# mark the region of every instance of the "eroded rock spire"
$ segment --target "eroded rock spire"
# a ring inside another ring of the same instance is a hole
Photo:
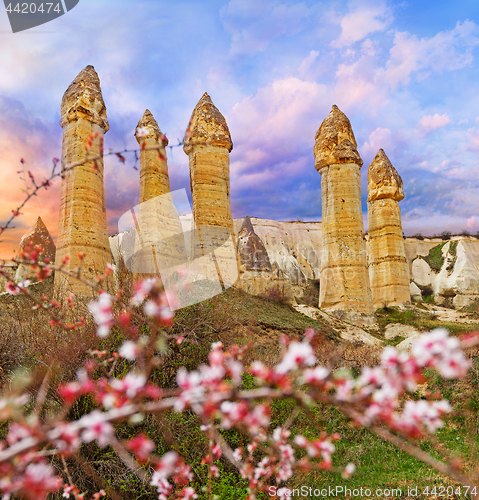
[[[400,209],[398,202],[404,198],[401,178],[383,150],[379,149],[368,170],[368,195],[369,273],[373,303],[375,308],[405,303],[411,301],[408,271],[402,229]]]
[[[111,262],[111,253],[108,239],[103,178],[103,154],[100,139],[109,129],[106,113],[106,108],[102,97],[99,78],[92,65],[88,66],[77,75],[62,98],[60,124],[63,129],[62,156],[62,164],[65,168],[75,163],[82,164],[66,170],[62,179],[60,198],[59,226],[56,257],[56,264],[60,266],[68,254],[70,260],[64,265],[64,269],[71,272],[80,267],[85,278],[94,280],[95,276],[104,272],[107,264]],[[63,300],[69,291],[80,297],[86,298],[92,296],[91,288],[77,280],[57,271],[55,275],[55,295],[58,300]],[[96,161],[80,163],[88,157],[96,157]],[[85,254],[85,259],[80,259],[80,254]],[[85,148],[91,142],[91,148]]]
[[[162,132],[151,112],[146,109],[135,130],[135,136],[140,146],[140,203],[138,209],[138,223],[136,228],[133,261],[128,263],[135,279],[140,279],[148,276],[157,276],[164,270],[185,263],[187,259],[180,219],[171,196],[166,151],[168,140]]]
[[[315,160],[315,167],[322,177],[321,185],[322,193],[322,225],[323,243],[321,263],[319,307],[330,311],[357,323],[368,324],[374,323],[368,272],[361,203],[360,168],[363,163],[356,148],[356,142],[349,119],[335,105],[316,133],[314,150]]]
[[[211,249],[224,247],[226,234],[236,249],[236,243],[231,210],[230,187],[229,154],[233,147],[229,130],[225,118],[214,105],[209,95],[205,93],[201,98],[194,109],[185,136],[184,151],[189,157],[191,191],[193,200],[193,213],[195,225],[199,234],[199,241],[193,243],[193,251],[196,255],[201,247],[202,255],[208,253],[207,248]],[[218,261],[225,260],[223,267],[223,274],[227,277],[222,282],[236,281],[238,273],[238,262],[235,256],[235,266],[230,261],[231,251],[227,250],[222,258],[215,250]],[[226,276],[227,268],[232,271],[230,275]]]

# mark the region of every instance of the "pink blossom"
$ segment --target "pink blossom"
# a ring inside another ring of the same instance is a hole
[[[137,127],[135,136],[136,135],[138,137],[144,137],[148,135],[149,133],[149,131],[147,127]]]
[[[6,284],[6,291],[11,295],[17,295],[20,293],[21,289],[27,288],[30,284],[30,280],[24,280],[24,281],[17,283],[17,285],[10,281]]]
[[[126,340],[122,345],[119,350],[119,355],[122,357],[131,361],[133,361],[137,358],[139,353],[139,349],[138,344],[130,340]]]
[[[55,439],[54,444],[57,448],[65,454],[69,454],[79,448],[81,443],[80,443],[78,430],[71,424],[64,423],[60,423],[56,428],[54,432],[57,433],[60,429],[60,436]]]
[[[149,455],[155,450],[155,445],[145,434],[141,434],[129,440],[127,444],[128,449],[133,453],[141,460],[145,462],[148,460]]]
[[[114,434],[114,428],[109,422],[105,421],[105,414],[95,409],[93,412],[82,417],[79,421],[80,424],[85,427],[81,436],[83,441],[87,443],[96,440],[99,447],[103,447],[109,444],[110,440]]]
[[[281,362],[276,367],[276,372],[282,374],[286,373],[300,366],[306,365],[307,366],[311,366],[315,364],[316,360],[313,349],[309,343],[305,342],[298,342],[294,341],[289,344],[288,349]]]
[[[110,386],[117,391],[124,392],[129,399],[134,398],[145,385],[146,383],[146,377],[142,374],[129,373],[122,379],[118,379],[114,378],[110,380]]]
[[[61,478],[57,477],[53,468],[51,465],[44,463],[34,463],[27,466],[23,475],[19,481],[20,488],[25,495],[32,499],[44,499],[50,493],[60,488],[62,484]]]
[[[157,283],[157,278],[148,278],[135,283],[135,291],[133,296],[131,300],[131,304],[135,306],[139,306],[150,293],[153,289]]]
[[[306,384],[317,385],[323,383],[325,379],[327,379],[330,373],[328,369],[322,366],[318,366],[313,369],[309,369],[304,371],[303,379]]]
[[[341,475],[345,479],[349,478],[354,473],[356,468],[354,463],[348,463]]]
[[[94,319],[98,326],[97,333],[98,337],[105,337],[109,334],[111,327],[114,323],[114,319],[112,315],[112,297],[108,293],[104,292],[100,294],[100,295],[97,301],[93,301],[89,303],[88,308],[93,315]]]

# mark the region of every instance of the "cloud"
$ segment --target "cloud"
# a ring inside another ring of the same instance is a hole
[[[316,60],[319,55],[319,52],[315,50],[311,50],[310,54],[304,59],[299,67],[298,72],[300,77],[303,78],[307,75],[311,68],[313,64]]]
[[[375,113],[386,104],[388,97],[388,89],[379,82],[377,82],[376,72],[376,66],[377,60],[376,55],[370,55],[363,53],[357,60],[349,64],[345,63],[339,64],[336,72],[335,95],[335,100],[340,107],[348,108],[357,106],[364,109],[368,109],[369,113]]]
[[[350,11],[340,20],[341,33],[338,39],[333,41],[330,45],[336,48],[348,47],[357,42],[362,40],[372,33],[385,30],[390,25],[393,20],[392,12],[385,1],[375,1],[366,6],[364,1],[360,2],[350,2]]]
[[[383,128],[379,127],[369,134],[368,142],[363,145],[361,153],[365,156],[375,156],[379,149],[384,149],[387,155],[388,150],[392,149],[392,131],[388,128]]]
[[[466,136],[469,142],[468,147],[467,145],[467,150],[475,152],[479,151],[479,130],[477,131],[476,132],[475,128],[471,128],[466,131]]]
[[[232,0],[220,10],[220,18],[225,28],[231,35],[231,44],[230,55],[248,54],[264,50],[271,40],[285,36],[291,36],[303,30],[312,10],[302,2],[292,3],[278,3],[272,0],[261,1],[253,0]]]
[[[407,32],[396,32],[394,38],[394,44],[390,51],[390,57],[385,67],[384,80],[394,88],[399,84],[408,85],[412,73],[430,69],[436,73],[461,69],[472,64],[473,60],[473,49],[479,45],[479,28],[473,21],[457,22],[455,29],[442,31],[430,38],[420,38]]]
[[[0,185],[3,186],[0,204],[0,225],[4,225],[12,214],[12,210],[18,208],[27,196],[26,188],[32,191],[32,186],[27,172],[30,171],[38,184],[50,175],[52,166],[52,157],[59,157],[60,137],[60,127],[55,123],[44,122],[29,114],[23,104],[19,101],[0,96],[0,163],[2,167],[0,171]],[[20,211],[22,215],[14,219],[12,226],[16,226],[6,231],[0,243],[0,258],[11,258],[21,237],[25,233],[26,229],[34,224],[39,214],[54,237],[57,231],[59,196],[59,180],[57,179],[47,191],[41,190]],[[24,159],[25,163],[21,164],[20,159]]]
[[[441,115],[437,114],[431,115],[426,115],[422,116],[416,126],[416,130],[421,133],[425,135],[439,128],[442,128],[451,123],[449,116],[445,114]]]
[[[227,121],[235,144],[231,157],[231,193],[234,215],[255,214],[268,218],[294,218],[300,216],[318,218],[320,207],[319,191],[320,177],[314,168],[313,148],[315,134],[322,121],[329,114],[331,100],[330,91],[326,86],[293,78],[286,78],[271,83],[236,104],[227,116]],[[314,205],[302,206],[305,198],[310,197],[318,202]],[[306,188],[298,189],[302,183],[306,183]]]

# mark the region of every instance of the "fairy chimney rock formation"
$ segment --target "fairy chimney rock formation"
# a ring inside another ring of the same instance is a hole
[[[193,203],[193,214],[195,226],[198,231],[198,237],[193,245],[193,255],[204,255],[215,248],[216,257],[224,282],[236,281],[238,274],[238,261],[236,255],[236,243],[231,209],[230,192],[229,154],[233,148],[233,144],[225,118],[214,105],[209,95],[205,93],[194,108],[185,137],[184,151],[189,156],[190,178]],[[234,263],[232,259],[232,249],[234,253]]]
[[[256,233],[249,217],[245,216],[237,237],[238,253],[242,270],[247,271],[264,271],[271,272],[272,268],[267,251],[262,241]]]
[[[69,260],[63,267],[67,271],[74,271],[81,266],[84,278],[91,279],[104,271],[111,258],[107,229],[103,179],[103,154],[100,139],[109,129],[106,113],[106,108],[102,97],[99,78],[93,66],[88,66],[80,72],[67,89],[62,99],[60,124],[63,129],[62,156],[62,169],[74,163],[78,165],[68,169],[63,173],[60,196],[59,226],[56,257],[56,264],[60,266],[68,254]],[[88,286],[73,278],[57,272],[55,276],[55,295],[58,301],[64,297],[66,292],[70,291],[81,298],[92,297],[92,290]],[[91,161],[82,163],[88,157],[97,157],[96,162]],[[78,255],[85,253],[85,257],[82,261]],[[91,142],[91,148],[86,147]]]
[[[398,202],[404,198],[402,180],[384,151],[380,149],[368,169],[368,194],[369,272],[372,296],[374,307],[378,308],[387,305],[396,305],[411,301],[408,270],[402,233],[401,216]]]
[[[20,241],[17,254],[17,258],[22,259],[22,253],[33,251],[37,245],[43,249],[38,258],[39,262],[49,262],[54,263],[56,250],[55,245],[51,236],[41,217],[38,217],[35,223],[23,236]],[[29,278],[31,279],[36,277],[36,271],[31,270],[31,267],[20,264],[16,272],[15,278],[17,282]]]
[[[319,307],[358,323],[366,324],[374,324],[373,313],[369,280],[361,203],[360,169],[363,163],[356,148],[357,144],[348,117],[335,105],[316,133],[314,151],[316,169],[322,176],[321,186],[322,192],[322,225],[323,243],[321,263]]]
[[[160,271],[186,261],[186,253],[180,219],[171,197],[166,152],[168,140],[162,132],[150,111],[146,109],[135,130],[135,136],[140,146],[140,204],[138,208],[138,223],[136,229],[134,251],[134,260],[130,262],[128,266],[133,272],[135,278],[143,278],[147,275],[158,275]]]
[[[137,125],[135,132],[135,136],[140,146],[140,203],[164,194],[170,192],[166,152],[165,148],[168,144],[168,139],[161,131],[155,119],[149,110],[147,109]]]

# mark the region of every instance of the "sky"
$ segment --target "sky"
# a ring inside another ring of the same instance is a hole
[[[227,120],[234,146],[230,159],[232,212],[235,218],[250,216],[280,220],[321,221],[321,177],[314,167],[313,145],[316,131],[335,103],[350,118],[362,160],[362,206],[367,230],[367,169],[378,150],[382,147],[404,181],[405,199],[400,204],[405,235],[479,230],[479,1],[418,0],[400,1],[374,0],[303,1],[287,0],[232,0],[174,1],[81,0],[73,10],[48,23],[13,35],[4,6],[0,4],[0,226],[25,197],[25,175],[17,173],[23,169],[41,180],[51,172],[52,158],[61,156],[60,104],[64,91],[79,72],[90,63],[99,74],[111,130],[104,136],[106,151],[137,148],[134,130],[145,109],[149,109],[173,146],[183,137],[193,109],[205,91]],[[123,166],[116,157],[105,158],[105,192],[109,233],[116,233],[119,216],[139,202],[139,177],[131,154]],[[15,220],[15,228],[4,232],[0,246],[0,258],[12,258],[22,235],[40,214],[55,239],[57,232],[60,181],[56,180],[51,187],[30,201]],[[180,146],[167,149],[171,189],[189,189],[188,158]]]

